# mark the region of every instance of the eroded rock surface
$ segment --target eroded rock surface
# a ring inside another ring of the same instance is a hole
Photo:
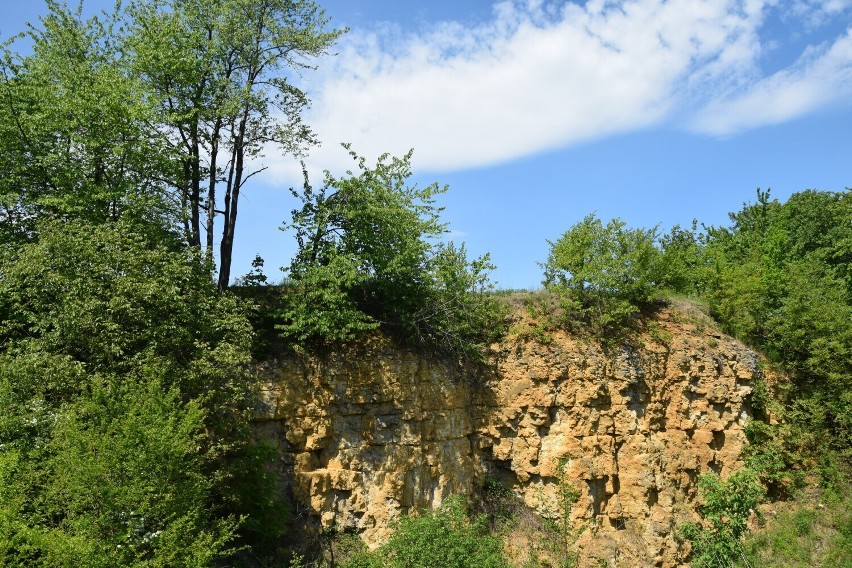
[[[580,494],[569,514],[575,526],[588,526],[579,539],[582,566],[605,560],[611,566],[681,566],[685,551],[674,537],[676,525],[694,516],[695,480],[700,473],[713,470],[724,476],[739,466],[752,382],[759,373],[755,353],[717,332],[708,318],[693,308],[664,309],[642,337],[605,349],[597,342],[556,331],[547,345],[516,334],[493,348],[493,369],[473,378],[450,363],[397,347],[381,337],[322,357],[270,360],[264,373],[269,378],[257,429],[281,448],[279,479],[302,511],[317,515],[324,526],[358,530],[369,544],[376,545],[389,536],[388,522],[411,509],[436,508],[449,494],[475,495],[488,477],[508,486],[529,506],[550,517],[560,516],[560,484],[567,484]]]

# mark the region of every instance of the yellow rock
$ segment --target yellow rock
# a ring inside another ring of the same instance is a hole
[[[456,364],[397,347],[389,339],[378,336],[321,357],[294,357],[264,363],[262,370],[267,383],[259,417],[259,435],[271,436],[282,452],[279,482],[291,491],[300,511],[309,510],[324,526],[358,530],[372,548],[388,537],[392,520],[405,512],[434,508],[451,494],[476,495],[489,475],[506,483],[525,503],[552,518],[559,517],[559,484],[568,484],[580,494],[570,516],[576,525],[595,525],[580,536],[581,566],[592,558],[617,558],[618,566],[678,566],[684,552],[672,529],[692,515],[696,476],[711,469],[725,475],[740,465],[751,385],[758,374],[757,356],[734,340],[703,331],[713,324],[678,323],[704,316],[665,309],[655,324],[671,338],[665,346],[649,335],[608,351],[592,341],[556,331],[548,346],[515,337],[491,346],[492,372],[474,373],[461,370]]]

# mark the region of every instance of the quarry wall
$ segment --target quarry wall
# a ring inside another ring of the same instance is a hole
[[[298,514],[311,517],[325,527],[356,531],[373,547],[388,537],[392,519],[413,510],[435,508],[451,494],[477,499],[486,480],[503,485],[538,514],[554,517],[560,514],[560,487],[570,487],[579,496],[569,511],[572,525],[586,528],[578,538],[582,567],[603,559],[615,566],[679,566],[686,553],[674,530],[682,521],[695,519],[696,478],[709,470],[724,476],[739,466],[745,438],[743,429],[749,419],[751,386],[759,373],[757,354],[719,332],[708,317],[692,306],[662,308],[641,334],[607,346],[593,339],[555,330],[543,342],[523,330],[530,323],[518,316],[506,341],[491,346],[489,365],[474,372],[447,360],[395,345],[391,340],[378,336],[322,355],[270,358],[261,369],[265,385],[256,423],[258,434],[278,446],[280,458],[275,469],[282,491],[294,502]]]

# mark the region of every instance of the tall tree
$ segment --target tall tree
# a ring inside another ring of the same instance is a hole
[[[130,216],[162,226],[171,224],[161,182],[150,174],[163,168],[162,155],[156,150],[162,147],[157,130],[143,128],[148,110],[138,82],[131,78],[120,49],[119,14],[103,15],[84,20],[79,7],[73,11],[64,3],[48,0],[48,14],[36,25],[4,43],[0,56],[0,171],[0,233],[5,243],[33,237],[37,219],[44,216],[100,222]],[[22,56],[13,49],[20,38],[30,42],[31,52]]]
[[[300,115],[309,102],[305,93],[290,83],[287,75],[310,68],[313,59],[327,52],[344,30],[327,30],[328,19],[313,1],[304,0],[136,0],[130,5],[131,24],[128,48],[135,72],[146,83],[154,104],[158,107],[160,125],[168,135],[175,162],[168,175],[180,199],[184,232],[191,247],[204,248],[212,258],[219,215],[221,224],[218,279],[220,291],[229,284],[232,254],[240,194],[249,179],[264,169],[255,163],[268,145],[277,146],[281,151],[298,155],[317,140]]]

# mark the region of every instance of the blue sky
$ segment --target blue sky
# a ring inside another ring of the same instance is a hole
[[[385,0],[320,0],[335,25],[351,28],[331,57],[317,61],[318,70],[299,79],[314,103],[306,117],[323,143],[307,160],[313,179],[319,180],[323,169],[340,173],[350,164],[337,143],[347,141],[368,158],[386,152],[400,154],[413,147],[416,182],[449,184],[450,190],[441,200],[453,240],[466,242],[471,254],[489,252],[498,268],[493,275],[502,288],[538,287],[548,244],[590,212],[606,220],[618,216],[634,227],[688,225],[694,217],[708,224],[727,224],[727,213],[754,199],[756,188],[772,188],[772,195],[782,200],[806,188],[840,191],[852,182],[852,0],[650,0],[569,2],[540,0],[494,2],[483,0],[412,2]],[[263,163],[270,168],[245,194],[237,229],[234,274],[246,273],[256,252],[266,259],[266,273],[276,280],[294,252],[294,237],[278,230],[295,204],[287,188],[300,183],[297,162],[269,151]],[[0,0],[0,37],[7,37],[43,10],[36,1]],[[113,5],[111,0],[86,0],[87,11]]]

